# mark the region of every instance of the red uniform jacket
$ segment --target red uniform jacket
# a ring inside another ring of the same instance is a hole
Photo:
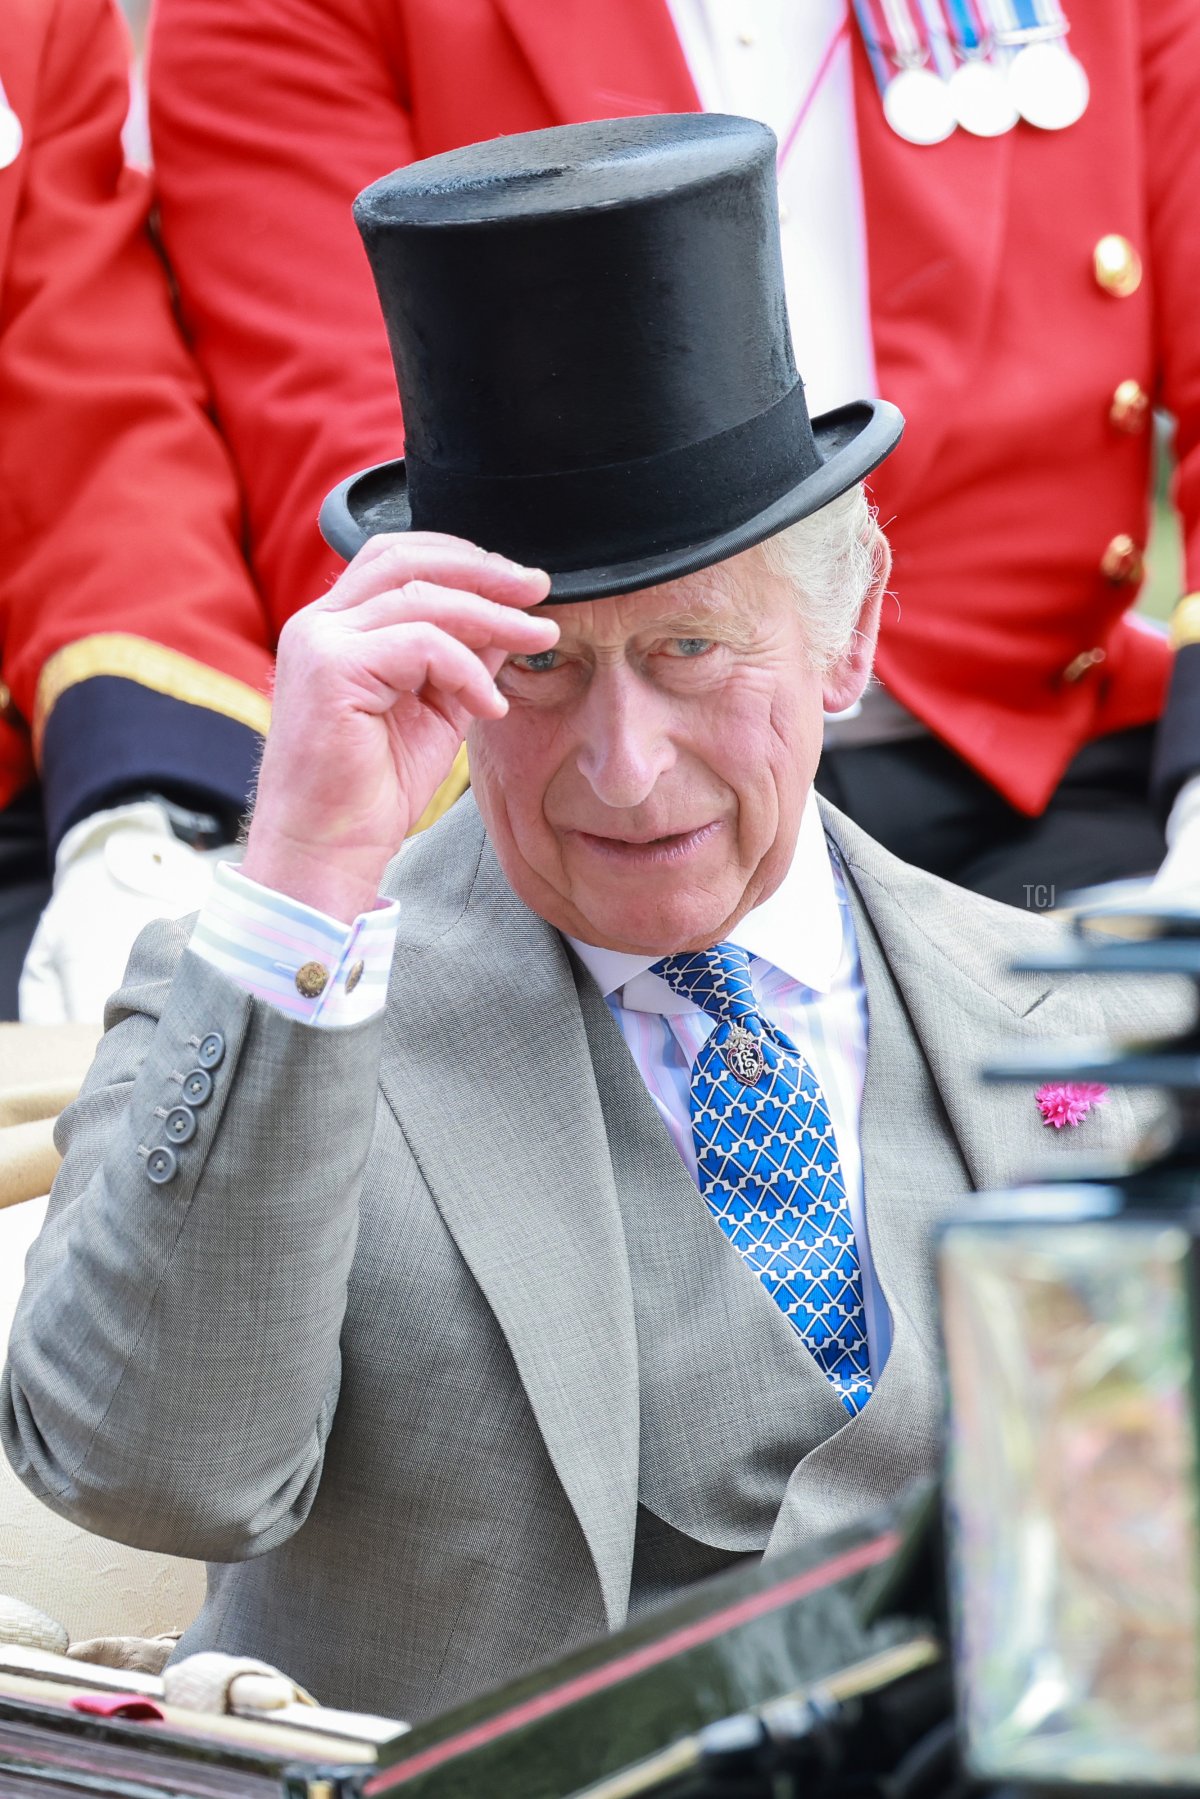
[[[906,440],[873,482],[895,552],[895,595],[879,646],[878,671],[897,697],[1026,812],[1041,811],[1073,753],[1092,736],[1152,720],[1162,711],[1170,663],[1165,642],[1128,619],[1137,579],[1100,568],[1114,537],[1146,541],[1150,432],[1122,433],[1109,419],[1115,388],[1132,378],[1177,414],[1190,584],[1200,586],[1200,235],[1194,209],[1200,186],[1200,9],[1195,0],[1076,0],[1071,43],[1091,75],[1092,106],[1080,124],[1057,134],[1021,127],[989,142],[959,133],[937,148],[909,147],[887,130],[862,46],[855,39],[857,116],[868,228],[870,291],[880,390],[907,414]],[[191,329],[247,488],[255,562],[276,620],[319,592],[335,566],[312,522],[324,492],[348,472],[398,452],[401,428],[383,327],[349,208],[354,191],[396,165],[492,135],[604,116],[696,108],[698,102],[663,0],[159,0],[149,79],[164,236]],[[1121,299],[1097,285],[1093,248],[1111,232],[1129,239],[1146,268],[1138,291]],[[1194,767],[1200,768],[1200,725],[1192,727]]]
[[[24,130],[24,149],[0,175],[0,652],[7,695],[0,723],[0,807],[29,783],[39,760],[50,837],[113,796],[145,789],[242,807],[268,711],[265,693],[272,665],[265,612],[241,551],[240,501],[233,467],[205,411],[204,387],[177,329],[164,270],[146,234],[149,180],[123,164],[120,133],[129,105],[129,44],[113,0],[4,0],[0,10],[0,78]]]

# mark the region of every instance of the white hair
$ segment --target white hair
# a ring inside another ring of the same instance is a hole
[[[822,508],[763,542],[760,546],[768,571],[792,583],[804,615],[814,665],[823,670],[830,668],[848,647],[863,603],[885,568],[887,543],[877,523],[874,509],[868,503],[861,483]]]

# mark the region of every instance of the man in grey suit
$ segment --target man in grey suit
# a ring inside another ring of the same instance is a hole
[[[345,484],[327,527],[355,554],[342,579],[284,630],[273,720],[246,851],[197,922],[156,926],[138,942],[85,1091],[61,1127],[65,1159],[14,1330],[2,1401],[5,1448],[21,1476],[52,1508],[117,1539],[211,1561],[208,1604],[183,1644],[266,1656],[334,1703],[422,1718],[565,1650],[737,1559],[786,1549],[865,1512],[935,1465],[940,1397],[930,1228],[967,1189],[1005,1184],[1072,1137],[1047,1131],[1030,1091],[981,1087],[976,1071],[1014,1042],[1116,1025],[1144,1008],[1009,970],[1053,929],[906,868],[812,795],[824,710],[845,710],[866,684],[889,560],[860,482],[899,435],[894,409],[869,401],[809,423],[783,320],[769,133],[713,116],[580,127],[453,153],[376,184],[358,210],[390,321],[409,423],[408,459]],[[466,734],[474,793],[395,859]],[[1091,1159],[1132,1147],[1133,1108],[1117,1093],[1074,1134]]]

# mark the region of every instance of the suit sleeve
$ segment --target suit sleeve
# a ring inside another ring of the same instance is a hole
[[[47,1221],[30,1254],[0,1393],[0,1436],[17,1475],[52,1509],[94,1532],[140,1547],[219,1561],[236,1561],[276,1547],[302,1524],[315,1497],[340,1383],[339,1341],[357,1227],[358,1199],[375,1117],[382,1017],[332,1032],[312,1030],[247,993],[188,950],[186,922],[154,924],[139,939],[84,1091],[57,1127],[64,1162],[53,1187]],[[161,1115],[187,1098],[197,1127],[189,1140],[169,1149]],[[175,1173],[155,1184],[145,1149],[175,1157]],[[200,1063],[199,1089],[188,1078]]]
[[[389,0],[159,0],[149,58],[150,111],[164,244],[179,286],[184,315],[246,486],[254,563],[277,630],[294,611],[320,594],[344,565],[320,538],[315,519],[325,492],[356,469],[401,453],[403,436],[394,376],[372,279],[350,211],[360,188],[414,156],[406,99],[400,5]]]
[[[271,667],[266,617],[240,546],[240,502],[233,470],[205,408],[203,385],[178,332],[163,267],[147,234],[148,178],[124,164],[120,136],[129,97],[127,42],[111,0],[60,0],[50,21],[24,153],[0,179],[22,183],[4,281],[0,365],[0,608],[4,619],[4,677],[17,709],[32,729],[52,843],[77,819],[124,792],[157,788],[238,813],[244,805],[268,711],[265,695]]]
[[[1195,108],[1200,76],[1200,10],[1189,0],[1141,0],[1139,11],[1143,34],[1143,107],[1151,281],[1160,372],[1160,401],[1177,421],[1175,498],[1182,522],[1186,594],[1200,593],[1200,319],[1195,300],[1200,288],[1200,234],[1196,226],[1196,195],[1200,187],[1200,141]],[[1164,815],[1183,782],[1200,772],[1200,640],[1185,639],[1178,649],[1157,749],[1153,791]]]

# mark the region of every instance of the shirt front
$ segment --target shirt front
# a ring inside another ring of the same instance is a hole
[[[771,897],[747,914],[726,939],[749,952],[751,981],[762,1015],[795,1043],[822,1087],[833,1125],[859,1259],[872,1373],[877,1380],[891,1348],[891,1319],[871,1258],[859,1129],[869,1030],[867,996],[845,884],[830,855],[814,799],[810,795],[789,872]],[[638,956],[601,948],[570,938],[570,944],[598,985],[634,1059],[637,1069],[690,1175],[699,1184],[690,1108],[690,1070],[717,1021],[676,993],[650,969],[657,956]]]

